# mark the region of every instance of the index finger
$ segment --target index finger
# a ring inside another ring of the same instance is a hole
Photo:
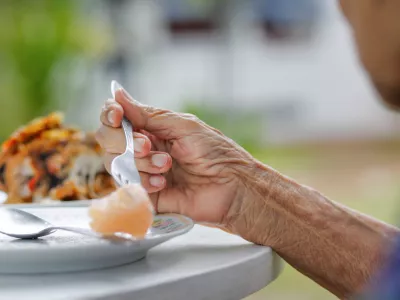
[[[201,131],[205,128],[205,124],[195,116],[190,114],[177,113],[167,110],[144,105],[135,100],[128,94],[126,90],[121,87],[115,92],[115,100],[123,109],[125,117],[129,120],[136,129],[144,130],[152,134],[157,137],[165,140],[169,140],[178,138]]]

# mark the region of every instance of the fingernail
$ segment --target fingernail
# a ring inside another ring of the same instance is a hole
[[[121,90],[126,98],[130,101],[136,103],[137,103],[139,102],[135,100],[121,85]]]
[[[168,156],[165,154],[156,154],[152,156],[152,162],[154,166],[159,167],[164,167],[168,160]]]
[[[165,179],[161,176],[151,176],[149,180],[150,184],[155,187],[160,187],[164,185],[164,183]]]
[[[141,138],[134,138],[134,144],[135,152],[139,152],[139,153],[143,151],[144,143],[145,145],[145,139]]]
[[[115,122],[115,112],[114,110],[110,110],[107,115],[107,118],[110,123],[110,124],[114,124]]]

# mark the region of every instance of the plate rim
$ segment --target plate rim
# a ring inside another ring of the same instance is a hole
[[[156,214],[153,218],[160,217],[171,217],[181,222],[179,223],[184,223],[185,227],[171,232],[151,236],[147,236],[141,239],[137,239],[132,241],[134,243],[146,241],[153,241],[159,239],[168,240],[175,237],[185,234],[190,231],[194,228],[195,222],[191,218],[184,215],[179,214],[175,213],[164,213],[162,214]],[[77,200],[79,201],[70,201],[75,203],[70,203],[66,205],[48,204],[8,204],[3,206],[8,207],[12,207],[20,209],[56,209],[65,208],[74,209],[89,208],[89,204],[81,203],[86,201]],[[0,204],[0,208],[4,205]]]

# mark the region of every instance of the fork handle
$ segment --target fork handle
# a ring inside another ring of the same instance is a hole
[[[135,183],[141,183],[140,175],[138,170],[136,166],[134,155],[135,152],[134,147],[133,131],[133,127],[129,120],[128,120],[124,117],[122,121],[122,127],[125,135],[126,141],[126,149],[125,153],[127,153],[131,154],[132,159],[131,161],[132,165],[132,170],[131,170],[133,174],[135,179]]]
[[[127,149],[131,150],[132,153],[134,153],[134,147],[133,132],[133,128],[130,122],[124,117],[122,121],[122,125],[124,132],[126,140],[126,149],[129,150]]]

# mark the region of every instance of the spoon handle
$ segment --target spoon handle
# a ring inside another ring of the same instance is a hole
[[[58,230],[62,230],[80,234],[93,237],[100,238],[103,236],[99,234],[88,229],[73,227],[56,226],[52,226],[51,229]]]

